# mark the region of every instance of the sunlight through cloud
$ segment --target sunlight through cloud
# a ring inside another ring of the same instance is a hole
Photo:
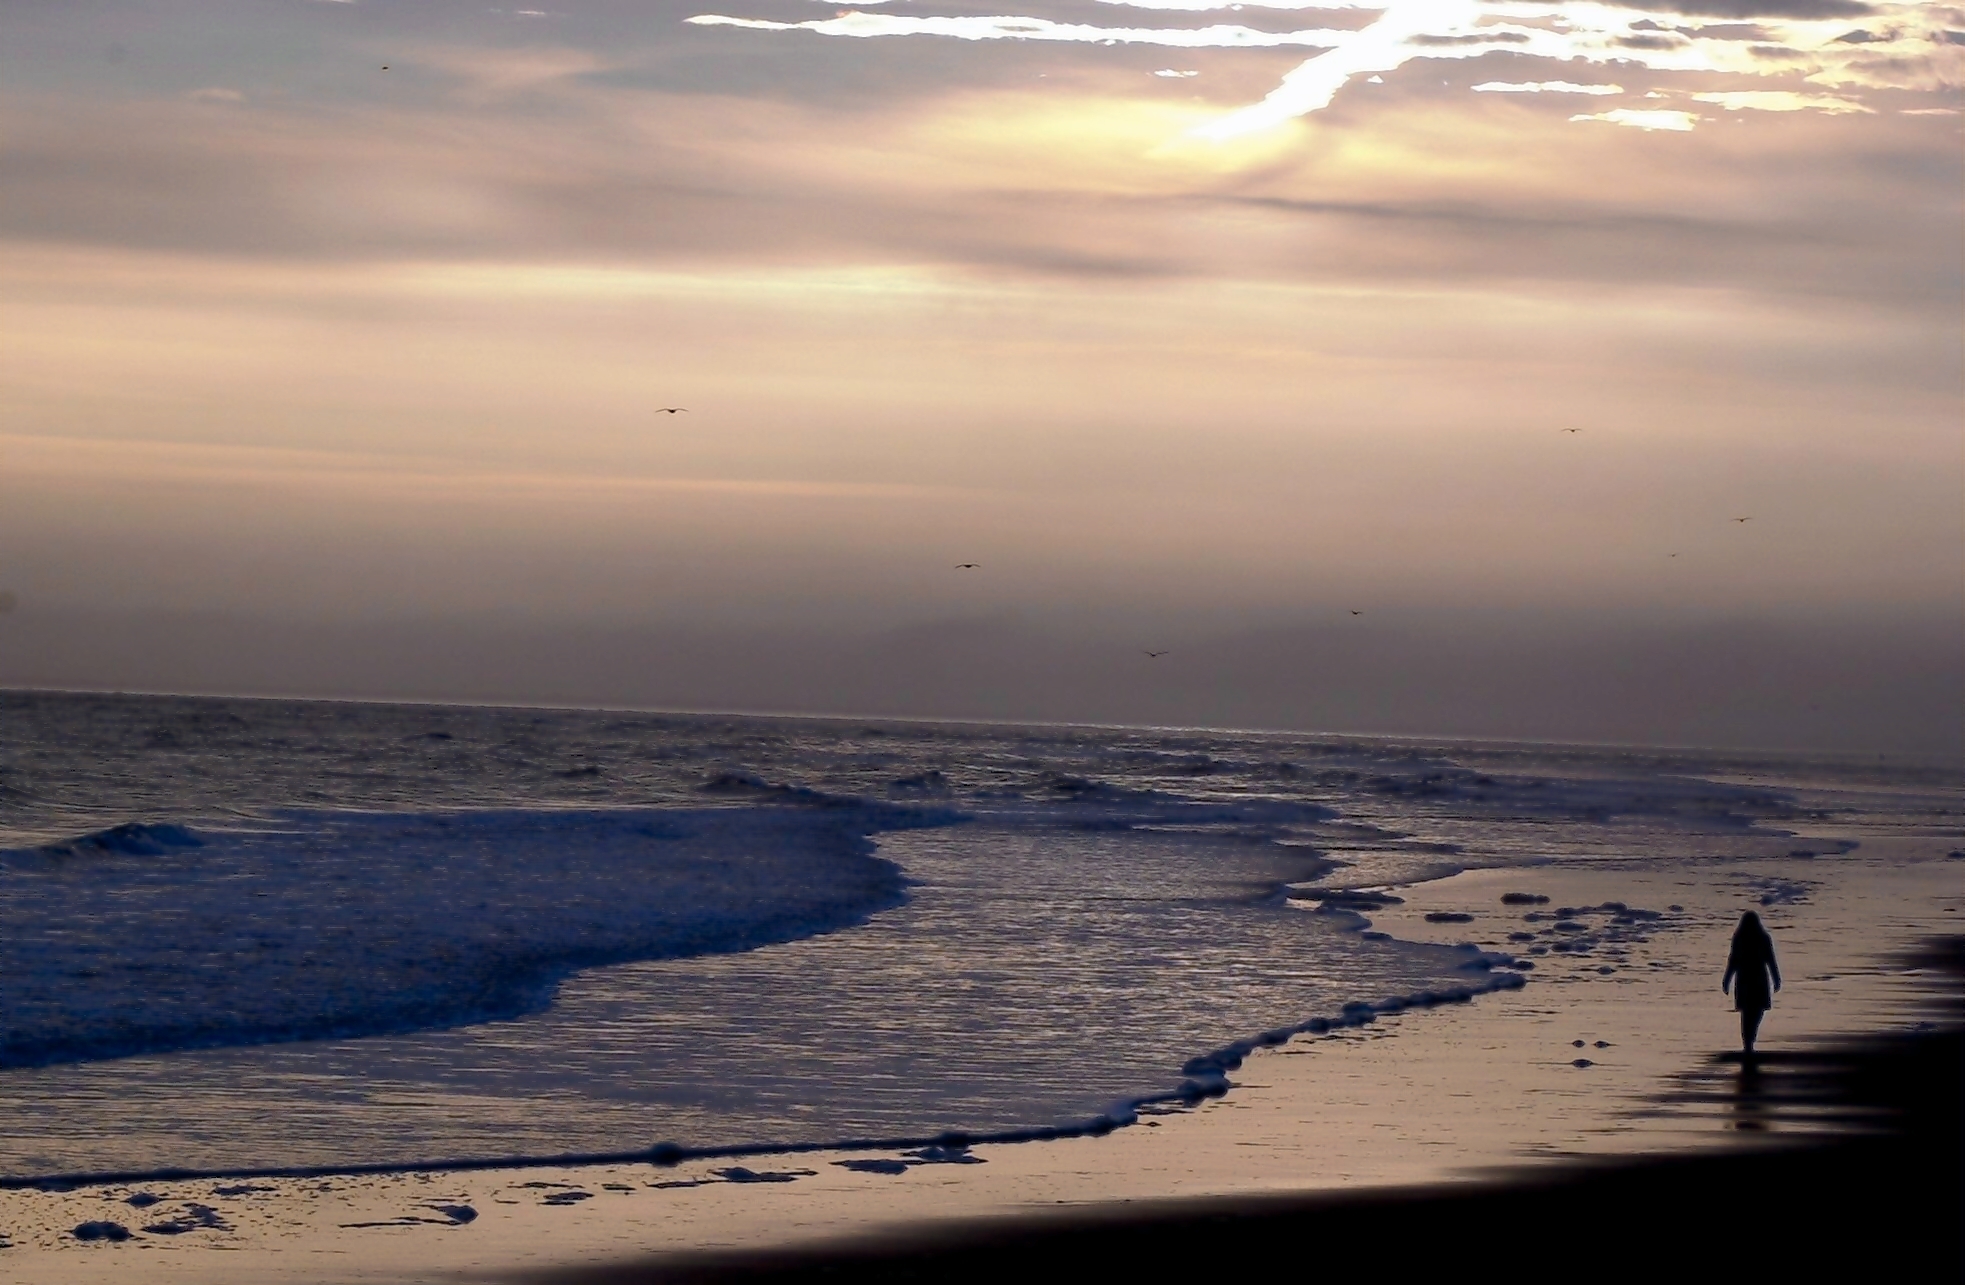
[[[1556,93],[1606,96],[1623,94],[1622,86],[1601,84],[1582,84],[1560,81],[1527,83],[1488,82],[1472,86],[1474,92],[1536,93]]]
[[[1218,25],[1194,29],[1164,28],[1106,28],[1081,24],[1064,24],[1041,19],[1000,16],[970,17],[915,17],[849,12],[834,19],[797,23],[706,15],[693,16],[685,21],[700,25],[718,25],[777,31],[804,30],[827,35],[866,38],[903,35],[942,36],[974,41],[1006,39],[1109,44],[1119,43],[1194,48],[1305,46],[1331,49],[1352,33],[1318,30],[1270,33],[1235,25]]]
[[[1848,99],[1829,95],[1813,95],[1782,91],[1733,91],[1697,93],[1691,96],[1696,101],[1718,105],[1730,111],[1749,110],[1780,112],[1812,110],[1833,114],[1873,113],[1873,109]]]
[[[1576,122],[1599,121],[1651,131],[1660,130],[1687,132],[1694,128],[1697,118],[1695,114],[1683,111],[1658,109],[1631,109],[1617,108],[1602,113],[1573,115],[1570,120]]]
[[[1965,81],[1965,33],[1949,29],[1959,11],[1935,3],[1869,4],[1856,0],[1659,0],[1655,7],[1506,0],[1093,0],[1100,6],[1183,14],[1259,11],[1376,11],[1376,18],[1354,30],[1267,31],[1243,25],[1124,27],[1012,15],[927,15],[839,11],[834,17],[797,23],[705,13],[685,20],[693,24],[859,38],[909,36],[1191,48],[1317,48],[1264,98],[1192,129],[1192,137],[1221,142],[1325,109],[1354,78],[1375,82],[1416,60],[1461,60],[1495,55],[1713,77],[1701,86],[1670,85],[1678,93],[1734,111],[1874,113],[1855,96],[1869,90],[1954,91]],[[1484,81],[1474,92],[1617,96],[1623,86],[1562,80]],[[1689,130],[1696,113],[1621,109],[1572,119],[1609,121],[1651,129]],[[1741,89],[1740,80],[1785,82],[1781,89]],[[1803,92],[1799,85],[1837,90],[1834,94]]]

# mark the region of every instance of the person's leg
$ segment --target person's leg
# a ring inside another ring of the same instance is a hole
[[[1741,1033],[1744,1051],[1749,1054],[1753,1052],[1759,1026],[1764,1015],[1764,1010],[1744,1010],[1740,1012],[1741,1026]]]

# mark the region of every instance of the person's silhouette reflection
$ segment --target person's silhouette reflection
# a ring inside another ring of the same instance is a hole
[[[1767,1130],[1767,1103],[1764,1096],[1760,1067],[1757,1059],[1749,1055],[1742,1055],[1735,1088],[1734,1107],[1735,1117],[1735,1129],[1758,1132]]]
[[[1751,1057],[1760,1024],[1765,1012],[1771,1005],[1771,994],[1781,988],[1781,978],[1770,935],[1763,927],[1756,912],[1746,911],[1734,933],[1722,983],[1723,993],[1731,986],[1740,1023],[1744,1054]]]

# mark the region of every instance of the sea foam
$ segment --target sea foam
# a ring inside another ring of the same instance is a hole
[[[845,927],[901,900],[905,881],[896,866],[874,855],[869,833],[947,818],[883,805],[857,807],[620,811],[507,811],[433,815],[289,813],[276,829],[195,832],[172,824],[125,824],[60,843],[0,853],[0,974],[8,979],[0,1068],[194,1048],[403,1032],[511,1017],[541,1009],[567,972],[603,964],[741,950]]]

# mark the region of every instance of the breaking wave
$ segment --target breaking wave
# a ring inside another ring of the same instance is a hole
[[[174,824],[125,824],[60,843],[0,853],[0,974],[7,978],[0,1067],[31,1066],[194,1048],[408,1032],[518,1016],[548,1007],[559,980],[572,971],[607,964],[744,950],[848,927],[902,900],[906,881],[897,867],[875,855],[870,832],[946,820],[886,805],[855,809],[842,803],[820,810],[778,808],[641,811],[514,811],[429,815],[294,813],[275,830],[196,832]]]

